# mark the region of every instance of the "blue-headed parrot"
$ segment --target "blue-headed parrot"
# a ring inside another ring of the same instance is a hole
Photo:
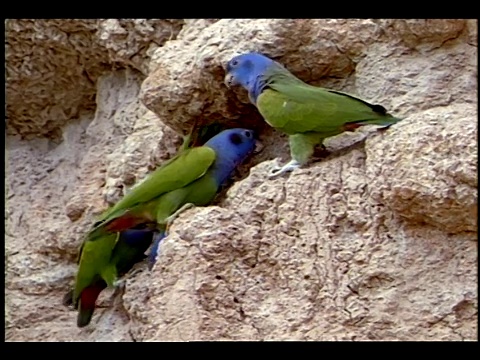
[[[175,157],[169,160],[132,189],[117,203],[102,214],[86,237],[81,247],[76,278],[72,298],[72,302],[78,310],[77,326],[84,327],[90,322],[98,295],[106,287],[114,287],[126,257],[135,257],[132,253],[134,245],[131,241],[123,241],[134,238],[126,231],[141,225],[147,226],[148,230],[157,233],[154,247],[154,251],[165,235],[168,225],[176,215],[188,207],[206,205],[214,199],[220,187],[231,175],[237,166],[245,160],[255,149],[256,142],[253,130],[237,128],[222,131],[199,147],[188,148],[189,139],[185,138],[184,147]],[[150,254],[150,260],[154,262],[155,254]],[[130,266],[131,261],[126,261]]]
[[[322,145],[325,138],[340,134],[345,131],[351,131],[363,125],[377,125],[384,128],[396,123],[401,120],[387,113],[383,106],[371,104],[354,96],[342,92],[309,85],[295,76],[279,63],[259,53],[252,52],[233,57],[226,66],[225,84],[229,87],[236,85],[240,85],[248,91],[249,98],[269,125],[289,135],[291,161],[282,167],[277,166],[270,172],[272,177],[295,169],[308,162],[314,152],[316,145]]]

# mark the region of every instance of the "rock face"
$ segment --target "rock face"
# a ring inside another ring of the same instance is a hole
[[[6,74],[8,81],[6,87],[8,134],[19,134],[26,139],[36,135],[52,137],[61,137],[61,129],[69,120],[77,118],[84,112],[94,111],[96,104],[95,99],[98,77],[116,68],[128,66],[143,72],[146,76],[149,53],[169,39],[177,34],[183,24],[181,20],[169,20],[109,19],[105,20],[17,20],[6,21]]]
[[[477,136],[477,20],[248,20],[103,20],[10,20],[6,22],[7,121],[6,168],[6,341],[151,341],[174,340],[476,340],[478,315],[477,280]],[[198,118],[207,123],[220,120],[230,125],[258,129],[263,147],[239,173],[236,182],[211,206],[189,210],[178,217],[160,248],[161,256],[151,273],[140,263],[136,274],[128,274],[125,292],[112,300],[108,291],[101,295],[91,326],[80,330],[75,325],[76,313],[60,303],[76,272],[75,259],[82,237],[94,220],[94,216],[176,151],[181,137]],[[290,70],[308,83],[349,92],[381,105],[405,120],[382,133],[366,129],[328,139],[332,155],[283,177],[271,180],[266,177],[274,157],[289,158],[286,137],[267,127],[242,90],[228,90],[223,84],[225,62],[235,54],[255,49],[281,61]]]

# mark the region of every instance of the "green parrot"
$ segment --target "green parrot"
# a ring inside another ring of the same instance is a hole
[[[324,139],[341,133],[345,131],[351,131],[363,125],[377,125],[385,128],[402,120],[392,116],[380,105],[373,105],[354,96],[341,92],[318,87],[307,84],[292,74],[281,64],[259,53],[246,53],[234,57],[227,63],[225,82],[226,86],[240,85],[248,91],[249,98],[269,125],[289,135],[290,149],[292,160],[282,167],[277,166],[272,170],[270,176],[276,176],[295,169],[307,163],[313,154],[317,145],[323,146]]]
[[[116,273],[121,276],[127,273],[136,263],[141,261],[146,258],[145,252],[150,247],[155,232],[151,229],[145,226],[139,226],[139,227],[118,233],[118,238],[109,261],[115,265]],[[63,300],[63,304],[67,306],[74,305],[77,310],[80,304],[81,311],[78,312],[77,325],[81,327],[85,326],[89,323],[95,308],[95,302],[101,291],[107,287],[105,280],[98,274],[94,274],[89,277],[84,274],[84,278],[89,279],[94,279],[93,282],[86,284],[76,284],[79,286],[84,287],[81,299],[74,304],[73,298],[74,296],[74,289],[68,291]],[[84,242],[80,250],[79,262],[83,252]],[[95,272],[95,263],[93,263],[93,269]]]
[[[78,308],[77,326],[81,327],[89,324],[94,308],[96,299],[103,288],[116,286],[119,273],[120,262],[131,250],[133,244],[120,240],[125,231],[143,225],[158,232],[157,242],[163,238],[169,225],[177,215],[188,207],[205,205],[212,201],[221,185],[229,178],[235,169],[255,148],[256,141],[252,130],[236,128],[223,131],[213,137],[200,147],[188,148],[189,138],[184,139],[184,148],[173,158],[168,161],[133,188],[117,203],[102,214],[84,241],[80,251],[78,268],[71,302]]]

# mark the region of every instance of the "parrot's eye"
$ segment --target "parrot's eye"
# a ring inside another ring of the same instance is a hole
[[[240,135],[236,133],[232,133],[230,136],[230,140],[232,144],[238,145],[242,143],[242,139]]]
[[[236,60],[232,60],[231,65],[231,66],[235,66],[234,67],[238,65],[238,60],[234,59]]]
[[[252,138],[253,136],[252,132],[251,131],[247,131],[246,130],[245,135],[247,138]]]

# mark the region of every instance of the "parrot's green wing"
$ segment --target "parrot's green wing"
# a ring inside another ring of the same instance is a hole
[[[330,134],[344,132],[343,126],[349,123],[354,123],[384,125],[389,125],[399,120],[386,113],[385,109],[379,105],[373,105],[348,94],[309,85],[297,78],[282,67],[277,67],[265,75],[266,88],[259,96],[257,100],[257,107],[264,118],[271,126],[282,130],[288,134],[311,132]]]
[[[185,186],[194,181],[203,175],[213,163],[215,159],[215,154],[214,150],[208,147],[198,147],[185,150],[157,169],[140,183],[131,189],[119,202],[109,209],[100,217],[98,226],[119,216],[132,207],[141,203],[145,203],[163,194]]]
[[[112,250],[116,242],[119,235],[118,233],[112,233],[104,236],[98,241],[85,241],[82,245],[79,257],[79,270],[76,278],[73,299],[76,301],[83,290],[99,279],[100,276],[104,276],[108,279],[114,278],[116,274],[114,273],[110,274],[110,269],[109,264],[111,256]]]

